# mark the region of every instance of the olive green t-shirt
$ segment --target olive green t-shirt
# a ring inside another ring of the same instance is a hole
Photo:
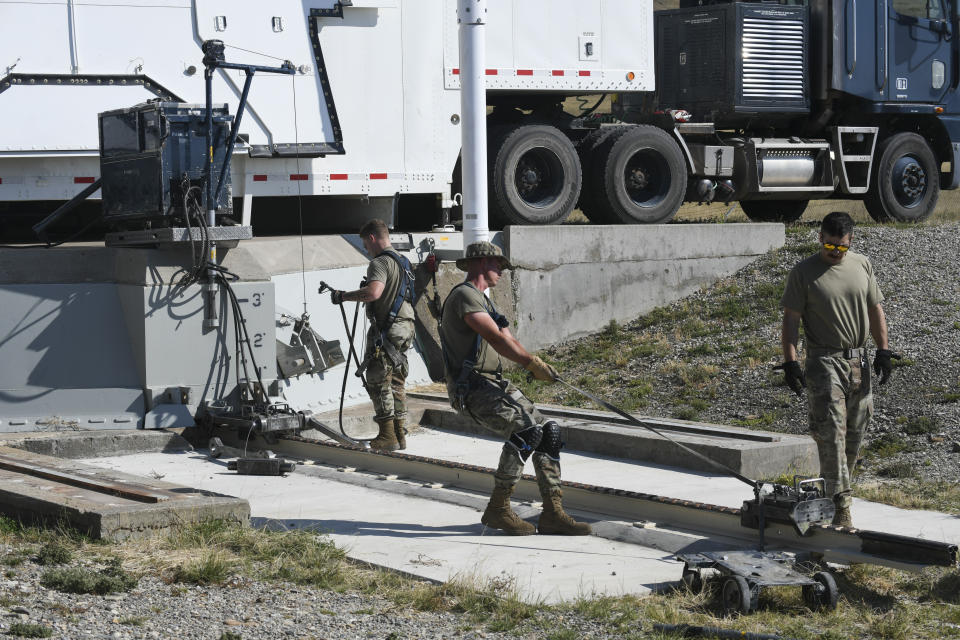
[[[454,288],[444,302],[441,329],[441,337],[447,351],[447,357],[454,371],[446,370],[447,383],[454,384],[463,361],[472,354],[478,334],[471,329],[464,319],[467,314],[476,313],[487,313],[494,308],[491,302],[471,284],[463,284]],[[484,373],[496,373],[501,367],[500,355],[481,338],[475,370]]]
[[[781,301],[782,306],[801,313],[808,347],[832,349],[858,348],[864,346],[870,333],[868,309],[882,302],[883,297],[876,281],[871,263],[865,256],[849,251],[839,264],[831,265],[822,260],[819,253],[800,262],[790,272]]]
[[[381,295],[377,300],[367,303],[368,317],[375,319],[377,326],[382,328],[399,292],[402,280],[402,273],[397,261],[389,256],[381,254],[369,263],[367,273],[368,282],[378,281],[384,283],[384,289]],[[397,315],[397,319],[407,319],[411,320],[415,318],[412,306],[408,301],[404,301]],[[385,251],[394,251],[388,247]]]

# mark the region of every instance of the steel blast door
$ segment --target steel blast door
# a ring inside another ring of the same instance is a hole
[[[889,101],[934,103],[940,102],[948,88],[952,77],[950,47],[949,6],[946,0],[887,0],[888,56],[886,61],[878,59],[878,65],[887,64],[886,71],[887,83],[884,90]]]

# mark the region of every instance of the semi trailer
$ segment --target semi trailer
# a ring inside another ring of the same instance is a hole
[[[876,220],[923,221],[934,209],[941,188],[956,189],[960,125],[956,4],[947,0],[716,2],[653,3],[649,0],[490,0],[487,27],[488,178],[491,225],[561,223],[577,206],[596,223],[656,223],[669,221],[683,202],[738,201],[751,219],[789,221],[798,218],[811,198],[860,198]],[[202,42],[215,38],[249,61],[272,66],[289,60],[295,75],[258,78],[248,97],[248,113],[234,151],[232,185],[236,217],[259,234],[355,227],[361,219],[377,216],[406,229],[447,222],[459,203],[460,114],[456,3],[451,0],[315,0],[267,3],[231,0],[120,0],[107,4],[83,0],[38,3],[0,0],[0,226],[1,235],[24,216],[31,222],[99,179],[97,114],[148,100],[202,103]],[[244,80],[238,72],[219,70],[213,92],[235,109]]]

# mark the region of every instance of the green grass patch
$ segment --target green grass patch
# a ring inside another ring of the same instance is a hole
[[[220,551],[213,551],[198,560],[192,561],[179,566],[174,571],[172,579],[176,582],[201,585],[216,585],[223,584],[230,576],[236,568],[236,563],[226,557]]]
[[[71,567],[51,569],[44,572],[41,577],[41,584],[45,587],[66,593],[106,595],[106,594],[129,591],[136,586],[138,579],[122,569],[120,558],[112,558],[103,569],[96,571],[80,567]]]
[[[149,618],[145,616],[130,616],[128,617],[124,617],[119,619],[119,624],[127,626],[144,626],[148,622]]]
[[[927,481],[915,478],[895,482],[866,485],[854,484],[853,491],[856,496],[867,500],[909,509],[935,510],[953,514],[960,514],[960,484],[943,481]]]
[[[394,599],[398,604],[411,607],[420,611],[450,611],[464,614],[472,621],[485,623],[490,630],[496,632],[505,632],[513,630],[521,623],[534,617],[542,606],[525,602],[520,599],[518,591],[512,579],[479,579],[475,577],[461,577],[440,585],[421,584],[408,591],[396,595]]]
[[[50,638],[53,634],[53,630],[41,624],[22,622],[13,622],[7,631],[7,635],[26,638]]]

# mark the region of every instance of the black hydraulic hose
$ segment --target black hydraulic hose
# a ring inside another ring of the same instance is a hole
[[[344,402],[347,383],[349,376],[349,369],[352,356],[359,370],[360,364],[354,348],[353,342],[359,313],[360,302],[356,303],[352,328],[348,328],[346,314],[342,301],[339,305],[345,330],[347,333],[347,338],[349,346],[348,356],[346,360],[339,407],[338,420],[340,431],[346,438],[352,438],[345,431],[342,420]],[[359,374],[364,385],[366,388],[366,382],[362,374]]]
[[[571,384],[562,378],[557,376],[557,380],[572,390],[581,394],[598,404],[628,420],[631,424],[642,427],[671,442],[697,458],[749,485],[757,494],[762,483],[748,478],[727,466],[708,457],[677,441],[662,433],[651,425],[639,420],[627,412],[595,395]]]

